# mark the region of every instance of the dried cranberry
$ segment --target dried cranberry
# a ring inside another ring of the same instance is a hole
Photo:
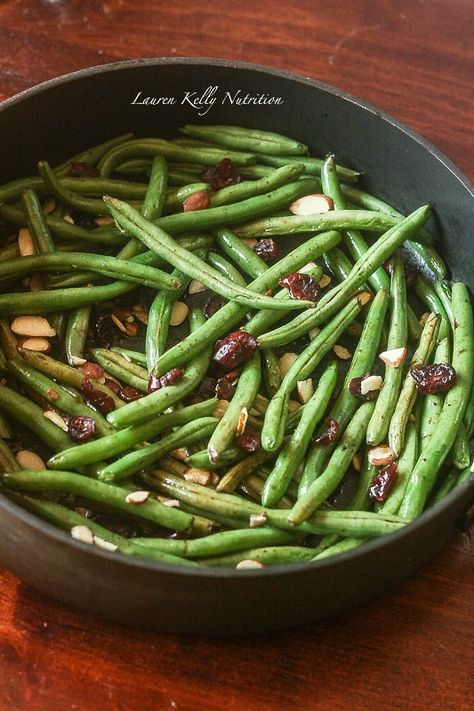
[[[411,368],[410,372],[418,391],[425,394],[433,394],[445,392],[455,385],[456,381],[456,372],[451,365],[444,363],[439,364],[423,365],[416,365]]]
[[[217,190],[230,185],[240,182],[241,176],[233,161],[228,158],[224,158],[216,166],[208,165],[203,168],[201,172],[201,177],[204,182],[208,182],[214,190]]]
[[[243,450],[250,453],[260,450],[260,439],[259,434],[250,428],[246,428],[244,433],[235,438],[235,442],[238,447]]]
[[[221,400],[230,400],[232,397],[234,392],[234,388],[231,382],[230,382],[224,377],[218,379],[215,388],[215,393],[217,397]]]
[[[224,305],[225,301],[223,298],[217,295],[213,295],[207,299],[203,308],[203,312],[206,318],[210,318],[212,316]]]
[[[295,299],[316,301],[320,292],[320,288],[316,279],[312,276],[308,274],[296,273],[292,273],[280,278],[279,283],[280,286],[288,289],[291,297]]]
[[[279,254],[279,248],[278,244],[274,239],[270,238],[263,239],[259,239],[255,247],[254,251],[263,261],[268,262],[275,260]]]
[[[77,416],[68,418],[68,433],[72,440],[76,442],[86,442],[92,439],[95,434],[96,425],[94,420],[88,416]]]
[[[197,191],[185,199],[183,203],[183,211],[195,211],[205,209],[210,206],[210,201],[209,194],[204,191]]]
[[[105,383],[104,383],[113,393],[118,395],[121,389],[121,388],[120,384],[116,381],[110,378],[105,377]]]
[[[159,389],[164,388],[168,386],[176,384],[182,377],[185,372],[180,368],[174,368],[161,376],[157,376],[156,374],[152,373],[149,378],[148,383],[148,392],[151,393]]]
[[[257,341],[252,335],[243,331],[238,331],[230,334],[226,337],[217,341],[215,345],[213,356],[213,361],[226,371],[234,370],[238,366],[247,361],[253,354],[257,348]]]
[[[119,396],[126,402],[131,402],[139,399],[144,396],[140,391],[135,388],[131,386],[124,386],[120,389]]]
[[[378,471],[369,489],[369,498],[378,502],[383,503],[387,498],[395,482],[397,475],[397,466],[396,462],[392,462]]]
[[[70,165],[70,174],[75,177],[98,177],[100,174],[97,168],[84,162],[72,162]]]
[[[99,342],[108,343],[112,342],[116,335],[116,327],[111,319],[111,310],[106,310],[99,314],[96,318],[94,325],[95,336]]]
[[[209,377],[205,377],[201,382],[199,386],[192,396],[191,401],[193,403],[200,402],[209,399],[214,398],[216,394],[215,389],[218,381],[214,378]]]
[[[86,361],[86,363],[78,365],[78,369],[82,372],[87,379],[93,378],[98,380],[105,379],[105,372],[103,368],[99,365],[95,363]]]
[[[82,392],[85,394],[87,402],[96,408],[100,412],[103,414],[107,414],[115,409],[115,404],[112,398],[94,387],[88,378],[84,378],[81,387]]]
[[[361,384],[370,374],[368,373],[362,376],[353,378],[349,381],[348,386],[349,392],[354,396],[366,401],[374,400],[379,394],[380,390],[375,389],[371,390],[364,394],[362,394],[361,389]]]
[[[318,445],[326,445],[337,441],[340,432],[340,428],[338,424],[334,419],[329,418],[324,420],[326,427],[322,432],[313,439],[314,443]]]

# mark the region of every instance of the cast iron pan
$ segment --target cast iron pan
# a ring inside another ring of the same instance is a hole
[[[178,58],[124,62],[85,70],[41,84],[4,103],[0,108],[0,181],[34,173],[37,160],[47,157],[53,164],[84,148],[130,130],[139,135],[175,135],[178,127],[187,122],[228,123],[264,128],[292,135],[308,144],[315,155],[335,151],[340,162],[366,172],[365,187],[406,213],[425,202],[433,202],[436,214],[433,227],[454,277],[473,285],[474,261],[471,226],[473,195],[466,180],[449,161],[425,141],[373,107],[318,82],[258,66],[215,60]],[[227,634],[256,633],[310,622],[364,602],[400,582],[436,554],[457,530],[474,498],[474,480],[470,480],[406,528],[348,553],[318,562],[253,571],[180,569],[85,546],[0,496],[0,563],[43,592],[67,603],[120,622],[169,631]],[[195,92],[191,99],[201,98],[208,87],[216,87],[216,101],[202,118],[191,104],[182,102],[187,92]],[[132,104],[139,91],[143,97],[175,97],[176,102],[165,105]],[[256,97],[256,103],[231,104],[229,97]],[[281,104],[258,103],[263,95],[282,98]]]

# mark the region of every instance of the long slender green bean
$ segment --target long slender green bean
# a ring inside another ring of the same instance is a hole
[[[238,150],[246,150],[258,152],[264,152],[277,155],[305,155],[309,152],[307,146],[299,142],[279,134],[260,130],[228,125],[210,125],[204,126],[191,124],[187,124],[180,129],[183,134]]]
[[[116,378],[144,393],[148,393],[148,371],[140,366],[130,362],[120,354],[101,348],[90,349],[92,359],[104,368],[104,370]]]
[[[45,221],[40,202],[35,192],[28,188],[22,195],[22,202],[25,214],[27,226],[38,248],[39,252],[43,254],[55,251],[55,245],[48,227]]]
[[[86,341],[88,331],[91,312],[92,308],[90,304],[70,312],[67,318],[67,324],[65,338],[65,347],[66,359],[71,366],[75,365],[84,357]]]
[[[246,181],[220,189],[211,196],[210,201],[211,207],[216,207],[261,195],[297,179],[304,171],[304,165],[293,164],[292,165],[284,166],[275,170],[269,175],[253,181]]]

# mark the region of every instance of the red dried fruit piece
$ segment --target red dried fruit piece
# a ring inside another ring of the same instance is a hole
[[[227,158],[223,158],[216,166],[209,165],[204,167],[201,172],[201,177],[204,182],[210,183],[212,188],[215,190],[240,182],[241,176],[237,168],[231,159]]]
[[[385,502],[396,480],[398,471],[396,462],[392,462],[379,470],[372,483],[369,489],[369,498],[373,500],[381,503]]]
[[[206,318],[210,318],[212,316],[224,305],[225,301],[223,298],[217,295],[213,295],[207,299],[203,308],[203,312]]]
[[[252,335],[243,331],[239,331],[231,333],[226,337],[217,341],[214,348],[213,361],[226,371],[232,371],[245,362],[251,357],[257,348],[257,341]]]
[[[370,390],[366,394],[362,394],[361,389],[361,385],[363,380],[364,380],[371,375],[368,373],[362,376],[353,378],[349,381],[348,386],[349,392],[354,396],[365,401],[369,401],[374,399],[380,394],[380,389]]]
[[[224,377],[218,379],[215,388],[215,395],[221,400],[230,400],[234,393],[234,388],[231,382],[230,382]]]
[[[119,395],[124,402],[131,402],[139,399],[143,397],[143,393],[131,386],[124,386],[120,388]]]
[[[185,372],[180,368],[174,368],[161,376],[157,376],[156,374],[152,373],[149,378],[148,383],[148,392],[150,393],[154,392],[159,389],[172,385],[176,384],[182,377]]]
[[[322,432],[313,439],[314,443],[318,445],[324,445],[329,444],[334,442],[338,439],[340,432],[340,428],[338,424],[334,419],[329,418],[324,420],[326,427]]]
[[[260,438],[259,434],[250,428],[246,428],[244,433],[235,438],[235,442],[238,447],[243,450],[250,453],[257,452],[260,448]]]
[[[214,378],[209,377],[205,377],[201,382],[198,388],[194,393],[191,399],[191,402],[194,403],[209,399],[214,398],[216,394],[215,389],[218,381]]]
[[[115,403],[111,397],[94,388],[92,384],[88,378],[84,378],[81,387],[81,391],[85,394],[87,402],[96,408],[100,412],[103,414],[107,414],[115,409]]]
[[[120,384],[116,381],[110,378],[105,377],[105,383],[104,383],[110,390],[116,394],[119,394],[121,388]]]
[[[68,433],[72,440],[76,442],[81,442],[81,443],[89,441],[94,437],[96,428],[95,420],[88,416],[76,416],[68,418]]]
[[[288,289],[290,296],[295,299],[316,301],[320,292],[320,288],[317,280],[312,276],[308,274],[296,273],[291,273],[279,279],[279,285]]]
[[[105,372],[103,368],[99,365],[91,362],[87,362],[76,367],[84,374],[85,378],[89,379],[91,378],[99,380],[101,379],[105,379]]]
[[[269,238],[259,239],[255,247],[254,251],[263,261],[268,262],[275,260],[279,254],[279,246],[275,239]]]
[[[210,201],[209,194],[204,191],[197,191],[185,199],[183,203],[183,211],[193,211],[205,209],[210,206]]]
[[[112,342],[116,334],[116,327],[111,319],[111,310],[107,310],[97,315],[94,326],[95,335],[100,342],[105,342],[107,343]]]
[[[456,371],[451,365],[444,363],[439,364],[423,365],[416,365],[411,368],[410,373],[415,383],[417,390],[424,394],[434,394],[446,392],[454,386],[456,382]]]
[[[70,165],[70,174],[75,177],[97,177],[100,175],[99,170],[95,167],[84,162],[72,162]]]

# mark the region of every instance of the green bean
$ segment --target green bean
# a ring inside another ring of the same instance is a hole
[[[45,417],[43,409],[25,397],[5,386],[0,386],[0,411],[14,418],[38,436],[44,442],[55,451],[64,449],[70,446],[71,442],[67,434]]]
[[[349,260],[343,251],[338,246],[323,256],[324,263],[328,271],[340,282],[342,282],[349,277],[352,268],[353,268]]]
[[[50,232],[44,218],[39,200],[35,192],[28,188],[22,195],[22,203],[25,214],[27,226],[40,253],[44,254],[54,252],[55,250],[55,245]]]
[[[122,175],[136,175],[149,174],[151,169],[152,161],[148,159],[130,159],[115,168],[115,173]],[[186,183],[192,182],[193,175],[186,177]],[[172,172],[177,172],[173,165]],[[169,180],[169,184],[176,184]],[[161,158],[161,156],[156,156],[156,158]],[[168,180],[170,174],[168,172]]]
[[[166,160],[161,156],[157,156],[153,159],[150,177],[142,208],[142,213],[145,218],[151,220],[155,219],[161,216],[165,204],[167,184],[167,174],[168,172]]]
[[[279,545],[274,546],[255,548],[242,551],[239,553],[230,554],[217,557],[213,557],[203,560],[201,564],[212,567],[235,567],[240,563],[247,560],[256,561],[263,567],[269,565],[290,564],[312,560],[312,549],[302,546]]]
[[[109,434],[114,431],[110,424],[93,408],[84,403],[78,392],[70,390],[67,391],[43,374],[33,368],[19,358],[9,361],[8,367],[10,372],[30,391],[38,394],[47,401],[54,407],[56,407],[70,415],[79,416],[86,416],[94,420],[98,435],[104,435]]]
[[[454,330],[454,337],[452,365],[456,373],[456,384],[446,393],[443,406],[433,436],[419,458],[414,468],[400,509],[401,515],[411,520],[423,511],[428,495],[434,484],[438,472],[452,447],[470,395],[472,386],[472,365],[474,354],[474,333],[469,295],[466,286],[458,281],[452,288],[452,304],[454,321],[457,326]]]
[[[316,554],[311,560],[316,561],[350,551],[365,543],[364,539],[349,537],[341,540]]]
[[[250,410],[259,388],[261,376],[261,369],[260,354],[256,351],[244,366],[239,377],[236,389],[227,409],[217,425],[209,440],[207,447],[209,458],[213,463],[217,463],[223,453],[231,443],[236,435],[239,420],[243,412]]]
[[[188,124],[179,130],[186,135],[200,139],[209,140],[214,143],[239,150],[246,150],[258,152],[263,152],[276,155],[304,155],[308,154],[308,148],[303,144],[280,134],[237,126],[207,125],[207,126]]]
[[[295,317],[287,324],[264,335],[259,338],[262,347],[274,347],[296,339],[324,321],[338,310],[345,301],[367,278],[381,264],[408,238],[425,222],[431,210],[430,206],[423,206],[407,217],[404,221],[381,236],[355,264],[348,278],[342,283],[333,288],[319,300],[316,309],[309,313]]]
[[[470,462],[470,450],[468,438],[465,426],[463,422],[461,422],[453,445],[452,452],[453,462],[456,468],[462,470],[469,466]]]
[[[183,425],[157,442],[148,445],[140,449],[126,454],[116,461],[107,465],[99,470],[99,479],[105,482],[113,482],[127,477],[151,465],[159,459],[178,447],[185,446],[196,442],[211,434],[219,421],[213,417],[203,417]]]
[[[255,279],[268,269],[267,264],[247,245],[243,242],[232,232],[229,229],[223,228],[215,231],[216,242],[223,252],[236,263],[239,268],[254,279]]]
[[[18,258],[20,255],[19,251],[18,242],[13,243],[5,246],[0,249],[0,262],[5,261],[9,261],[13,259]]]
[[[335,386],[337,378],[337,364],[333,362],[325,370],[321,376],[317,388],[308,403],[296,429],[291,437],[280,452],[270,475],[265,482],[262,494],[262,505],[267,506],[274,506],[285,493],[289,484],[305,455],[311,437],[315,428],[319,423],[324,414],[326,408]]]
[[[273,156],[266,154],[259,154],[257,157],[258,162],[271,166],[280,167],[292,163],[302,163],[305,167],[305,173],[318,176],[320,175],[324,160],[318,158],[301,156],[296,157],[282,156]],[[341,180],[352,183],[357,181],[360,174],[357,171],[337,165],[336,169]]]
[[[387,292],[380,290],[376,295],[370,307],[366,317],[359,343],[355,351],[340,393],[334,405],[327,416],[338,423],[340,432],[346,427],[353,416],[359,404],[358,399],[350,393],[348,386],[352,378],[360,377],[371,371],[375,357],[378,351],[380,338],[389,300]],[[310,485],[323,471],[328,459],[335,447],[335,443],[324,445],[314,444],[309,451],[299,486],[299,495],[304,495]]]
[[[297,180],[304,171],[304,165],[292,164],[275,170],[269,175],[254,181],[246,181],[223,188],[211,195],[210,203],[212,208],[238,202],[242,200],[261,195],[275,189],[292,181]]]
[[[432,498],[430,504],[434,505],[438,503],[444,499],[456,486],[460,472],[455,465],[446,475],[441,483],[441,484],[435,494]]]
[[[238,463],[246,457],[246,453],[241,449],[236,446],[232,446],[222,454],[221,461],[216,465],[211,462],[208,455],[207,449],[200,450],[191,454],[187,457],[186,462],[190,465],[197,468],[213,470]]]
[[[399,395],[389,426],[388,437],[390,447],[396,458],[400,456],[403,446],[406,427],[417,397],[417,389],[414,380],[411,375],[411,368],[418,365],[427,363],[435,345],[440,318],[439,315],[431,313],[426,322],[417,348],[413,356]]]
[[[266,349],[261,351],[263,380],[267,394],[271,399],[273,397],[281,385],[281,373],[279,365],[279,359],[275,352],[271,349]]]
[[[17,339],[15,335],[11,330],[10,326],[7,320],[0,318],[0,344],[7,360],[15,359],[18,355],[18,350]]]
[[[56,176],[55,181],[62,189],[83,195],[99,197],[106,193],[119,197],[131,199],[143,199],[147,187],[143,183],[94,177],[79,178],[73,177],[60,177]],[[39,198],[50,194],[47,185],[41,176],[35,176],[18,180],[7,183],[0,187],[0,200],[5,203],[11,203],[20,199],[25,191],[34,191]]]
[[[268,451],[273,451],[280,446],[283,440],[285,428],[287,407],[289,398],[298,381],[308,378],[321,360],[331,349],[348,326],[354,319],[360,311],[362,305],[356,296],[324,327],[295,360],[284,377],[281,386],[270,402],[266,413],[261,435],[262,447]]]
[[[341,481],[345,474],[366,433],[367,426],[374,408],[374,402],[366,402],[359,407],[343,434],[330,459],[324,471],[308,488],[304,495],[298,499],[289,515],[289,521],[295,525],[298,525],[308,518],[335,489]]]
[[[182,212],[184,204],[188,198],[197,193],[203,193],[201,192],[210,193],[210,186],[208,183],[200,182],[193,182],[170,190],[167,195],[166,204],[166,213],[173,213]]]
[[[452,295],[448,286],[445,282],[439,280],[433,281],[433,286],[436,294],[444,309],[452,328],[454,329],[454,319],[452,301]]]
[[[0,472],[19,471],[21,468],[14,454],[8,445],[3,438],[3,436],[0,436]]]
[[[84,358],[85,347],[91,312],[91,305],[87,305],[72,311],[68,314],[65,342],[65,348],[66,358],[69,364],[73,366],[77,364],[79,360]]]
[[[352,498],[348,507],[351,510],[361,510],[368,511],[371,507],[371,501],[369,497],[369,489],[377,472],[376,466],[371,464],[367,456],[365,456],[363,460],[362,467],[357,484],[356,490]]]
[[[218,253],[210,251],[207,260],[210,265],[227,279],[236,285],[246,287],[246,281],[240,272],[228,261]]]
[[[400,457],[397,461],[397,473],[394,486],[387,499],[378,510],[383,513],[388,514],[397,514],[404,496],[408,482],[419,455],[417,429],[415,423],[410,422],[407,427],[407,431],[405,445]]]
[[[26,471],[2,474],[1,481],[6,487],[21,492],[45,492],[56,491],[74,494],[91,501],[109,506],[125,513],[149,520],[166,528],[183,531],[189,530],[193,522],[193,517],[178,509],[165,506],[158,501],[151,498],[138,505],[127,503],[128,489],[103,483],[73,472],[44,470],[40,471]]]
[[[394,367],[386,364],[383,385],[378,395],[373,415],[367,429],[367,443],[374,446],[385,440],[400,391],[403,374],[402,364]],[[391,312],[387,350],[405,348],[407,343],[407,309],[405,271],[401,259],[392,259],[392,272],[390,293],[391,297]]]
[[[133,137],[133,133],[127,133],[85,150],[65,161],[55,168],[55,173],[58,175],[62,175],[67,174],[70,170],[71,164],[77,162],[82,163],[86,163],[90,165],[94,165],[100,160],[102,156],[113,148],[123,143],[128,141]]]
[[[117,353],[101,348],[90,349],[91,356],[93,360],[103,367],[105,371],[109,373],[114,377],[139,390],[146,393],[148,392],[148,371],[137,365],[129,362],[127,359]]]
[[[109,459],[140,444],[153,439],[167,429],[193,421],[200,418],[210,416],[214,411],[218,400],[214,398],[197,404],[188,406],[176,411],[155,417],[138,425],[134,425],[96,440],[75,446],[59,452],[48,460],[48,467],[55,469],[74,469],[81,466],[98,462],[105,458]]]
[[[109,414],[108,419],[114,426],[123,427],[137,423],[155,416],[193,392],[204,376],[208,368],[212,349],[208,348],[205,351],[196,356],[186,369],[181,379],[176,385],[171,385],[160,389],[134,402],[127,403],[124,407]],[[204,318],[200,310],[192,310],[190,315],[191,331],[197,332],[204,322]]]
[[[123,356],[126,359],[128,359],[132,362],[145,367],[147,366],[146,356],[145,353],[124,348],[120,346],[113,346],[109,349],[113,352]]]
[[[112,214],[120,226],[137,237],[158,254],[163,256],[174,266],[180,269],[191,277],[198,280],[217,293],[229,299],[252,308],[263,308],[276,309],[281,308],[281,304],[270,297],[263,296],[243,287],[237,287],[231,282],[220,275],[216,270],[211,268],[204,262],[180,247],[175,241],[159,228],[143,219],[131,206],[111,198],[107,198],[107,203]],[[304,308],[314,306],[313,302],[300,300],[296,308]]]

